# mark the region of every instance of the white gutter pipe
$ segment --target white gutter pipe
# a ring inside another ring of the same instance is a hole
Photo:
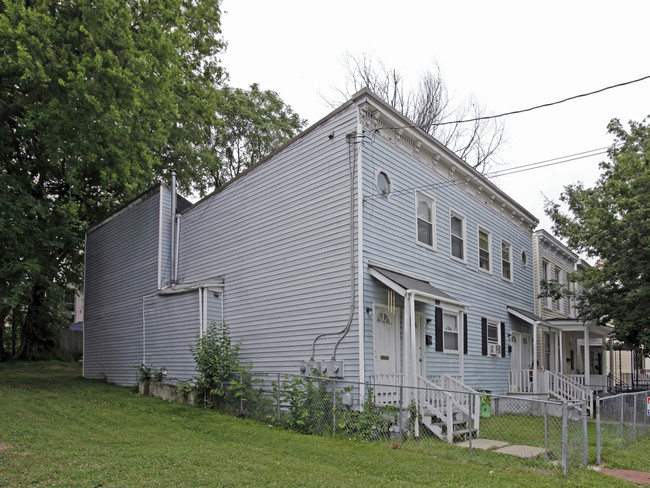
[[[175,234],[176,220],[176,209],[177,205],[176,194],[176,173],[173,169],[171,172],[171,224],[170,247],[170,260],[171,264],[170,269],[170,280],[173,284],[175,281],[174,273],[175,265],[175,260],[176,254],[175,250],[176,238]]]

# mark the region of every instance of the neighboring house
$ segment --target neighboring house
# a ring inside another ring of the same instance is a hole
[[[535,315],[528,315],[528,328],[513,333],[512,371],[510,375],[510,392],[549,394],[567,399],[593,397],[592,392],[607,389],[607,374],[605,362],[606,340],[613,331],[611,327],[604,327],[579,319],[575,300],[569,297],[555,298],[543,295],[542,282],[556,283],[566,290],[575,291],[575,283],[568,280],[574,271],[589,265],[573,252],[545,230],[536,230],[533,237],[535,298]]]
[[[168,368],[168,377],[188,381],[195,373],[190,348],[211,322],[229,324],[234,340],[241,340],[241,360],[250,360],[257,371],[299,373],[311,364],[326,374],[356,381],[398,385],[507,392],[513,332],[529,326],[519,311],[534,315],[534,268],[532,231],[538,223],[535,217],[441,144],[367,90],[361,90],[352,99],[232,181],[194,205],[174,211],[173,191],[165,185],[156,186],[120,211],[88,231],[86,247],[84,376],[128,385],[136,382],[135,366],[143,362]]]

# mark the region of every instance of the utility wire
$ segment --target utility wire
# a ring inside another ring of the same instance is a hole
[[[453,186],[457,186],[464,183],[482,178],[491,178],[529,171],[566,163],[599,155],[606,154],[608,147],[581,152],[537,162],[497,171],[483,175],[470,177],[461,177],[452,180],[433,183],[416,187],[410,187],[392,191],[391,196],[407,193],[417,190],[433,190]],[[364,196],[364,201],[372,198],[383,197],[382,195],[374,194]]]
[[[539,109],[560,104],[576,99],[593,95],[612,89],[628,85],[649,79],[650,79],[650,75],[648,75],[637,79],[612,85],[593,91],[572,96],[558,101],[546,103],[528,108],[524,109],[516,110],[495,115],[478,117],[469,119],[441,122],[432,124],[430,126],[439,126],[466,123],[494,119],[517,114],[528,112]],[[375,129],[377,131],[384,129],[418,128],[423,128],[423,125],[407,125],[403,126],[388,126]]]

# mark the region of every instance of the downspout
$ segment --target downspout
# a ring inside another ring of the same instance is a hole
[[[171,225],[170,248],[170,281],[172,284],[175,283],[175,278],[174,273],[175,267],[175,261],[176,255],[175,250],[176,238],[175,234],[176,220],[176,172],[173,170],[171,170]]]
[[[365,382],[365,335],[364,292],[364,274],[363,251],[364,247],[363,234],[364,207],[363,202],[363,144],[360,143],[357,154],[357,225],[357,268],[358,292],[358,334],[359,350],[358,354],[359,362],[359,383]],[[359,109],[357,111],[357,134],[363,134],[363,128],[361,124]]]
[[[203,336],[203,307],[202,292],[202,288],[198,288],[199,296],[199,337],[202,338]]]
[[[175,219],[176,221],[176,239],[174,248],[175,254],[172,271],[172,283],[177,283],[178,271],[179,251],[180,243],[180,239],[181,215],[176,215]]]
[[[208,299],[207,301],[208,294],[208,290],[207,288],[203,288],[203,298],[204,302],[203,307],[204,319],[203,321],[204,329],[207,330],[208,324]]]
[[[350,304],[348,320],[346,326],[340,331],[336,332],[324,333],[317,335],[312,344],[312,348],[311,361],[314,361],[316,344],[319,339],[323,337],[341,335],[334,347],[332,359],[336,359],[336,351],[340,343],[346,336],[349,331],[354,316],[355,302],[355,271],[354,248],[354,176],[356,169],[354,162],[354,158],[356,147],[356,140],[357,136],[356,131],[346,134],[346,140],[348,144],[348,165],[350,181],[349,236],[350,277]]]

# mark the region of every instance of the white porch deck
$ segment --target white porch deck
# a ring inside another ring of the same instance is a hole
[[[544,394],[569,402],[573,401],[586,402],[589,415],[593,415],[594,397],[594,392],[605,389],[607,385],[607,378],[603,375],[590,375],[590,386],[585,386],[585,375],[567,375],[545,370],[512,370],[508,372],[509,392],[524,394]]]

